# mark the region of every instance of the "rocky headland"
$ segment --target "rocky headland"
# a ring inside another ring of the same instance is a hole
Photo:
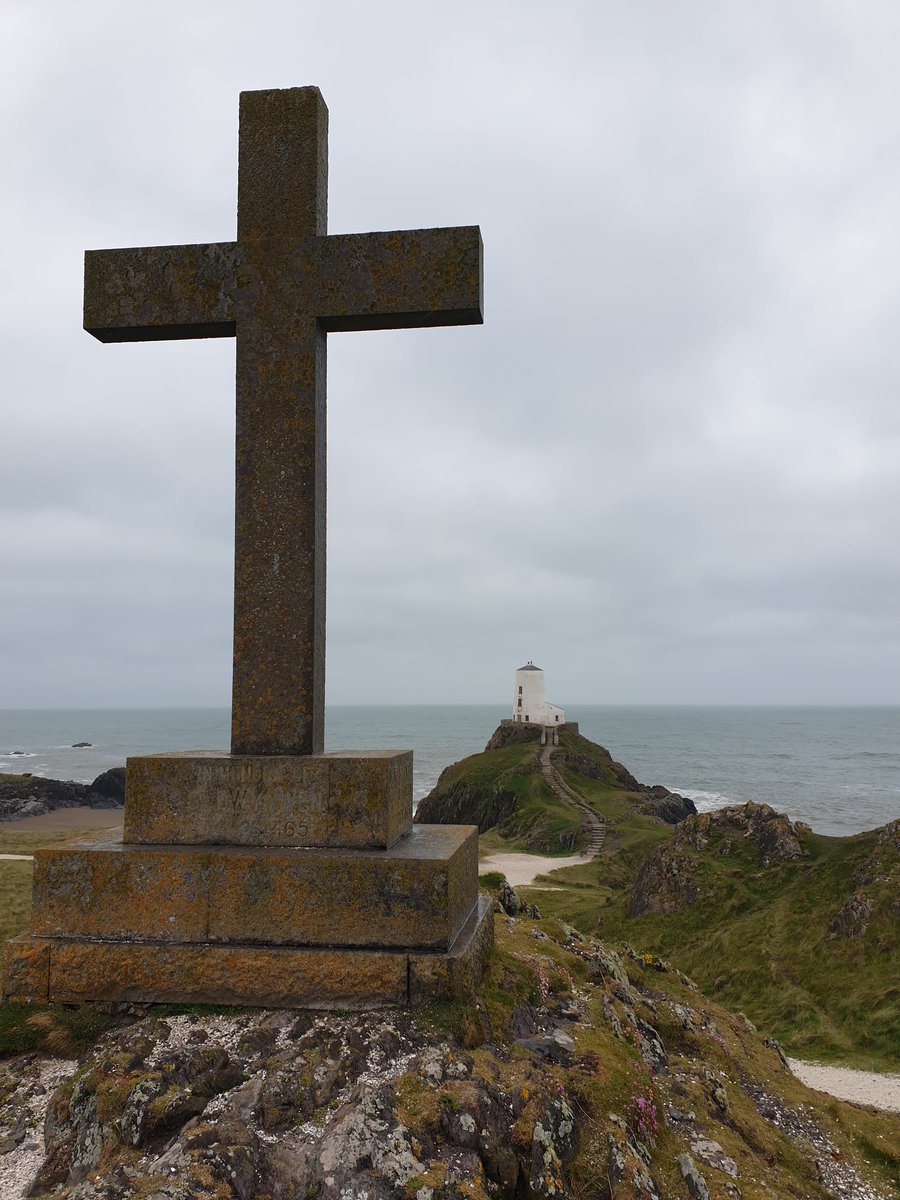
[[[504,722],[494,731],[483,752],[446,767],[432,792],[419,803],[415,820],[427,823],[477,823],[481,834],[495,828],[503,838],[519,839],[525,849],[556,854],[585,846],[590,832],[582,811],[561,791],[555,794],[542,775],[540,726]],[[614,792],[631,810],[672,825],[697,812],[693,802],[659,785],[643,785],[603,747],[581,736],[576,725],[565,725],[558,730],[559,744],[553,749],[552,764],[567,788],[569,781],[585,780]]]
[[[61,808],[89,807],[98,809],[123,807],[125,792],[125,768],[113,768],[104,772],[89,784],[49,779],[29,774],[0,774],[0,822],[45,814]]]

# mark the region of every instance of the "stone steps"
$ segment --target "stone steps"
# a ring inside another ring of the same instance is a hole
[[[556,746],[551,743],[543,743],[541,755],[541,767],[543,775],[554,794],[560,799],[578,809],[586,818],[585,824],[591,833],[585,854],[586,858],[594,858],[599,854],[605,841],[606,823],[563,779],[552,763],[552,756]]]

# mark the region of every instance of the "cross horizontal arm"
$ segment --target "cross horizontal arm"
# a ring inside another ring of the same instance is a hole
[[[315,313],[325,331],[341,331],[482,324],[482,241],[478,226],[327,236],[316,240],[317,275]]]
[[[224,243],[87,251],[85,257],[84,328],[102,342],[138,341],[235,336],[235,310],[234,301],[236,244]]]

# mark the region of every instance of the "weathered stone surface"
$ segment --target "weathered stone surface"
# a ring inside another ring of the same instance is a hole
[[[48,938],[24,935],[7,943],[5,998],[10,1001],[72,1003],[88,1001],[189,1003],[198,1002],[320,1009],[381,1007],[471,994],[493,941],[493,916],[489,901],[481,897],[477,908],[458,935],[449,952],[407,954],[403,951],[227,944],[200,944]]]
[[[300,850],[228,847],[133,846],[105,833],[36,852],[32,933],[42,936],[174,941],[447,949],[470,914],[477,898],[477,835],[471,827],[420,826],[388,851]]]
[[[395,952],[332,950],[284,947],[224,946],[55,940],[51,948],[49,1001],[75,1003],[90,999],[125,1001],[203,1002],[323,1008],[354,1005],[375,1007],[406,1002],[406,954]]]
[[[240,107],[237,242],[88,252],[85,267],[85,327],[103,342],[236,335],[237,347],[236,545],[232,752],[248,754],[308,754],[322,751],[324,722],[325,538],[325,331],[466,324],[481,322],[481,239],[477,227],[326,237],[327,157],[327,109],[317,88],[243,92]]]
[[[372,848],[389,848],[412,827],[412,752],[400,750],[337,751],[320,755],[267,755],[237,756],[216,752],[177,752],[127,759],[127,801],[123,839],[130,843],[160,843]]]
[[[50,942],[34,940],[24,935],[10,940],[5,945],[4,989],[7,996],[24,1003],[46,1002],[49,988]]]
[[[442,954],[409,953],[409,1001],[415,1003],[431,998],[469,996],[473,994],[482,973],[484,962],[494,943],[494,921],[493,906],[489,898],[480,894],[477,907],[461,930],[449,952]]]

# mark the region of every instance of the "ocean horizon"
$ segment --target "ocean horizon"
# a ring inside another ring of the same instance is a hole
[[[752,800],[768,804],[824,834],[845,835],[876,827],[900,817],[900,706],[674,705],[569,705],[565,706],[567,719],[578,722],[583,735],[602,745],[642,783],[661,784],[692,799],[701,811]],[[29,772],[40,776],[89,782],[109,767],[124,765],[127,756],[183,749],[225,749],[229,743],[229,708],[148,708],[0,709],[0,773]],[[407,748],[414,751],[414,800],[417,804],[433,787],[443,768],[482,749],[495,728],[511,712],[506,704],[476,705],[329,705],[326,710],[326,749]]]

